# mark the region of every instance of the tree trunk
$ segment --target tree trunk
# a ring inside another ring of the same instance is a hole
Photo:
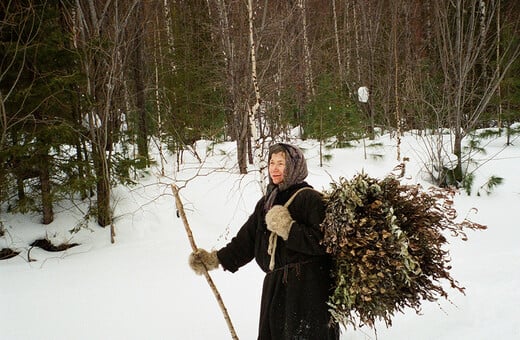
[[[496,31],[498,32],[496,40],[496,73],[500,75],[500,62],[501,50],[500,46],[501,42],[501,33],[500,35],[501,29],[500,6],[501,5],[497,6],[496,23]],[[502,97],[501,84],[499,84],[497,90],[498,101],[497,116],[497,127],[502,129],[503,106],[502,108]]]
[[[163,57],[162,52],[161,45],[159,41],[159,19],[157,15],[156,20],[156,26],[154,30],[154,70],[155,82],[154,86],[155,90],[155,100],[157,120],[157,135],[158,141],[159,155],[161,162],[161,176],[165,176],[165,159],[163,155],[163,151],[162,134],[163,134],[161,104],[160,88],[159,75],[159,68],[162,64],[162,59]]]
[[[97,223],[104,228],[112,223],[112,217],[110,205],[110,197],[111,191],[109,177],[110,179],[109,171],[109,167],[105,153],[104,148],[97,148],[92,151],[96,176],[97,209]]]
[[[455,131],[454,136],[453,152],[457,159],[457,163],[455,168],[450,172],[452,172],[451,176],[454,183],[450,183],[451,181],[445,184],[454,185],[460,188],[460,183],[463,181],[464,177],[462,166],[462,145],[463,135],[461,131]]]
[[[49,157],[46,153],[41,156],[40,164],[41,168],[39,170],[40,174],[39,175],[42,203],[42,223],[47,225],[51,223],[54,219],[53,210],[53,206],[52,189],[50,180]]]
[[[249,112],[245,111],[242,113],[237,112],[237,119],[236,124],[238,133],[238,137],[236,141],[237,145],[237,158],[240,174],[248,174],[247,168],[248,150],[249,128],[248,130],[249,120]]]
[[[239,89],[236,69],[240,66],[235,64],[240,62],[235,57],[237,52],[231,38],[228,8],[224,0],[217,0],[216,3],[218,14],[218,22],[219,30],[223,52],[223,56],[226,78],[227,100],[226,98],[225,108],[229,128],[228,133],[236,142],[237,146],[237,160],[240,174],[247,174],[248,147],[249,129],[249,113],[238,105],[238,97]]]
[[[260,171],[259,181],[262,192],[265,192],[267,187],[264,180],[265,176],[263,171],[266,167],[266,163],[264,154],[267,147],[265,144],[265,137],[262,128],[262,118],[260,110],[262,100],[261,97],[258,81],[256,55],[256,47],[254,35],[254,31],[253,0],[248,0],[249,35],[251,62],[251,76],[255,97],[255,102],[250,111],[249,124],[253,141],[250,141],[250,163],[255,164]]]
[[[302,15],[302,21],[303,43],[305,75],[305,81],[307,100],[308,100],[314,96],[313,75],[311,57],[308,34],[306,14],[306,0],[299,0],[299,5],[301,9]]]
[[[148,136],[148,128],[146,110],[144,75],[144,65],[143,50],[144,46],[143,41],[143,8],[142,1],[138,0],[135,12],[136,23],[135,21],[134,50],[134,77],[136,93],[136,106],[138,114],[138,124],[137,139],[138,153],[142,168],[148,167],[149,163]]]
[[[400,110],[399,89],[399,64],[397,35],[398,25],[398,13],[397,2],[394,2],[393,18],[392,29],[394,63],[394,94],[395,108],[396,130],[396,136],[397,144],[396,142],[397,153],[396,157],[397,161],[401,161],[401,114]]]
[[[337,57],[338,67],[340,83],[342,86],[344,83],[344,72],[342,59],[341,55],[340,44],[338,28],[338,23],[336,5],[336,0],[331,0],[333,12],[334,32],[334,36],[336,48],[336,53]]]
[[[112,218],[110,199],[111,195],[111,173],[110,166],[112,157],[111,150],[112,138],[118,130],[120,121],[119,114],[122,105],[118,100],[123,92],[124,70],[132,66],[131,52],[127,47],[135,45],[129,40],[143,37],[136,37],[129,32],[136,32],[128,27],[136,16],[134,11],[140,10],[141,0],[135,0],[128,2],[118,0],[104,3],[92,0],[76,0],[78,14],[75,23],[78,33],[77,47],[81,50],[83,72],[86,78],[86,95],[91,99],[89,107],[83,108],[83,114],[87,115],[97,192],[97,210],[98,224],[104,227],[111,224]],[[143,94],[144,85],[138,85],[141,90],[136,92]],[[138,79],[143,79],[144,75],[139,75]],[[142,65],[138,69],[142,72]]]

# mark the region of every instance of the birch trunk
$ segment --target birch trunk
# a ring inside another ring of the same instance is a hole
[[[266,193],[267,186],[265,182],[265,175],[264,173],[267,166],[265,155],[266,148],[264,135],[262,132],[262,119],[260,111],[261,102],[261,98],[257,75],[256,52],[256,48],[254,36],[253,0],[248,0],[249,35],[251,62],[251,75],[255,96],[255,103],[250,110],[249,123],[251,129],[252,141],[253,162],[260,171],[260,176],[259,181],[262,192]]]
[[[351,43],[350,45],[348,39],[345,39],[345,78],[350,81],[351,75]],[[351,21],[349,18],[349,1],[346,1],[345,5],[344,24],[345,30],[347,35],[350,34],[351,30]],[[348,83],[349,89],[351,84],[349,84]]]
[[[344,80],[344,75],[343,77],[344,72],[342,64],[342,59],[340,49],[340,42],[338,30],[337,16],[336,5],[336,0],[331,0],[332,4],[333,13],[334,31],[335,42],[336,46],[336,50],[338,65],[339,75],[341,84],[343,84]]]
[[[303,43],[304,54],[305,76],[305,82],[307,98],[310,98],[314,96],[313,77],[311,57],[307,28],[306,9],[306,0],[299,0],[298,3],[301,9],[302,15],[302,21]]]
[[[161,45],[159,41],[159,19],[157,15],[156,20],[156,26],[154,32],[154,62],[155,98],[155,102],[157,118],[157,136],[160,161],[161,165],[161,176],[165,176],[165,160],[163,155],[162,132],[161,107],[161,105],[159,75],[160,59],[162,60],[162,52]]]
[[[168,0],[164,0],[163,3],[163,7],[165,22],[168,47],[170,55],[173,55],[174,51],[174,44],[175,44],[173,36],[172,21],[170,11]],[[170,63],[170,68],[172,71],[175,70],[175,65],[173,64],[173,60],[171,60]]]
[[[397,161],[401,161],[401,114],[400,110],[399,89],[399,83],[398,79],[399,75],[399,68],[398,51],[397,47],[398,43],[397,41],[398,19],[398,13],[397,2],[394,2],[393,21],[392,28],[393,32],[393,43],[394,65],[394,92],[395,108],[396,130],[396,143],[397,153],[396,157]]]
[[[361,65],[360,48],[361,48],[358,25],[359,21],[356,9],[356,4],[353,4],[352,9],[353,7],[353,21],[354,29],[355,53],[356,69],[358,86],[362,85],[361,82]]]

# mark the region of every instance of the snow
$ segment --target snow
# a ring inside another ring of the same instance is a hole
[[[56,207],[56,220],[46,227],[39,223],[40,216],[2,213],[0,220],[7,232],[0,240],[0,248],[9,247],[22,252],[16,257],[0,262],[0,339],[12,340],[37,339],[230,339],[230,333],[214,296],[204,278],[193,273],[186,263],[191,249],[182,221],[177,216],[170,184],[178,185],[190,225],[197,245],[207,249],[217,249],[228,242],[252,211],[261,194],[256,170],[247,175],[238,175],[234,143],[211,144],[207,141],[199,141],[196,148],[205,161],[201,165],[185,151],[185,161],[178,169],[173,155],[167,156],[167,176],[161,177],[158,167],[143,175],[136,186],[115,188],[112,197],[115,209],[115,243],[111,245],[109,228],[99,228],[92,220],[78,232],[72,234],[68,231],[82,224],[87,205],[75,205],[65,202]],[[395,315],[392,327],[377,325],[378,339],[520,339],[520,289],[520,248],[518,244],[520,233],[516,220],[515,208],[520,206],[520,181],[517,175],[520,156],[519,141],[505,148],[505,138],[488,140],[485,146],[487,153],[476,156],[481,166],[476,168],[472,195],[461,192],[456,196],[455,205],[461,218],[468,216],[471,220],[489,226],[486,231],[468,231],[468,241],[450,237],[449,249],[452,256],[452,276],[466,288],[466,295],[448,287],[449,300],[442,299],[437,302],[425,302],[420,316],[411,310]],[[351,148],[324,150],[332,157],[319,167],[319,142],[292,140],[305,151],[309,168],[308,182],[322,191],[334,179],[351,177],[362,170],[374,177],[386,176],[399,163],[396,159],[396,140],[387,134],[374,141],[360,142]],[[211,272],[240,339],[256,339],[261,288],[264,275],[253,262],[233,274],[219,269]],[[424,179],[425,141],[416,135],[408,133],[402,138],[401,155],[410,159],[406,164],[406,181],[430,186]],[[64,252],[52,253],[27,246],[34,240],[45,236],[57,243],[67,240],[81,244]],[[376,339],[375,331],[367,328],[355,329],[343,329],[341,340]],[[491,175],[504,177],[504,182],[488,194],[479,189]]]
[[[358,100],[363,103],[367,103],[369,98],[369,91],[368,87],[364,86],[358,88]]]

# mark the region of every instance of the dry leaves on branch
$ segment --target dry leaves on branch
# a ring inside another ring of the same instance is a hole
[[[485,226],[467,220],[456,222],[457,213],[453,205],[453,197],[456,192],[452,189],[431,188],[427,192],[419,185],[402,185],[394,176],[378,180],[361,173],[349,181],[344,179],[331,184],[331,188],[325,194],[327,205],[326,215],[322,225],[324,236],[323,243],[336,260],[334,273],[336,284],[328,302],[335,320],[345,325],[360,326],[365,325],[374,328],[377,320],[385,321],[386,326],[391,326],[393,315],[409,306],[419,313],[422,300],[435,301],[440,297],[448,298],[440,280],[447,280],[452,288],[464,293],[464,288],[448,273],[451,268],[449,252],[445,247],[447,243],[446,234],[466,240],[466,229],[485,229]]]

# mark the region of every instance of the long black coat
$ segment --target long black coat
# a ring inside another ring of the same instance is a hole
[[[217,255],[224,269],[234,272],[254,258],[260,267],[266,274],[263,285],[258,339],[265,340],[316,340],[339,339],[339,328],[337,324],[332,324],[326,303],[332,286],[331,271],[331,260],[320,243],[322,236],[319,225],[324,217],[324,204],[320,193],[313,190],[302,190],[296,197],[288,208],[294,221],[287,242],[278,236],[274,270],[269,270],[270,256],[267,252],[270,232],[266,227],[264,206],[266,197],[259,200],[253,213],[228,245],[218,251]],[[300,183],[278,193],[274,205],[283,205],[298,189],[310,186],[305,183]]]

